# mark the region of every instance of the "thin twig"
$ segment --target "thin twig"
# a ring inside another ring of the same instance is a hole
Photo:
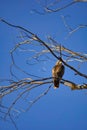
[[[53,12],[57,12],[66,8],[73,5],[74,4],[78,2],[76,1],[72,1],[72,2],[68,4],[56,9],[52,9],[48,7],[46,7],[44,8],[46,12],[53,13]]]

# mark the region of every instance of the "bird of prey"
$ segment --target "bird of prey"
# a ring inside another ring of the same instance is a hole
[[[52,75],[54,84],[54,88],[58,88],[59,86],[59,84],[64,74],[65,67],[64,66],[60,60],[58,61],[57,61],[55,66],[53,67],[52,71]]]

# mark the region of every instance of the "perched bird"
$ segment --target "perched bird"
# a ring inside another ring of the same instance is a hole
[[[53,67],[52,71],[52,75],[54,84],[54,88],[58,88],[59,86],[59,84],[64,74],[65,67],[64,66],[60,60],[58,61],[57,61],[55,66]]]

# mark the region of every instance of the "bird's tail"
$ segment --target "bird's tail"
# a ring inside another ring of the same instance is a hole
[[[54,88],[56,88],[54,89],[59,88],[59,80],[58,79],[54,79]]]

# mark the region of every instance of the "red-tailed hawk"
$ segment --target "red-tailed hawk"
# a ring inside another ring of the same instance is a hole
[[[55,66],[53,67],[52,71],[52,75],[54,84],[54,88],[58,88],[59,86],[60,81],[62,78],[63,77],[65,68],[61,61],[59,61],[61,60],[57,61]]]

